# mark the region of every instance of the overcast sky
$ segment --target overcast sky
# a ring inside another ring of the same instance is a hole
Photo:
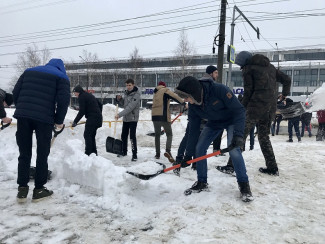
[[[185,28],[190,42],[194,45],[197,54],[211,54],[214,36],[218,33],[221,0],[166,0],[162,1],[148,0],[37,0],[0,0],[0,23],[2,23],[0,30],[0,87],[15,75],[15,71],[12,67],[17,60],[18,53],[26,50],[27,46],[34,43],[40,48],[45,46],[51,50],[51,57],[60,58],[66,61],[81,62],[82,49],[97,54],[100,60],[109,60],[113,58],[127,58],[136,46],[139,50],[139,54],[145,58],[161,56],[173,56],[178,42],[180,29]],[[242,17],[236,20],[234,45],[237,52],[244,50],[276,50],[276,42],[279,49],[312,48],[325,46],[325,35],[322,28],[325,22],[325,0],[320,0],[229,0],[227,8],[226,39],[226,46],[230,43],[231,22],[234,3],[244,13],[254,26],[260,29],[261,37],[258,41],[256,33],[249,24],[243,22]]]

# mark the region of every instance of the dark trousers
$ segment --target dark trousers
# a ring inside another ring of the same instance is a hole
[[[213,144],[213,151],[220,150],[223,132],[223,131],[222,129],[221,133],[217,134],[219,135],[214,139]]]
[[[323,141],[325,138],[325,123],[319,123],[319,125],[316,137],[316,141]]]
[[[277,164],[275,158],[273,149],[269,136],[271,124],[271,120],[266,118],[261,120],[255,119],[251,119],[248,117],[246,117],[245,126],[244,137],[244,141],[245,143],[247,137],[250,132],[257,124],[258,128],[258,139],[261,149],[262,152],[265,159],[265,162],[268,169],[272,169],[277,168]],[[233,166],[231,159],[229,158],[227,166]],[[245,149],[245,145],[243,149],[244,150]]]
[[[179,162],[184,158],[187,144],[189,129],[188,124],[186,128],[185,134],[179,146],[176,158],[176,161]]]
[[[137,154],[137,145],[136,134],[137,122],[123,122],[121,138],[123,145],[123,154],[127,155],[128,137],[130,132],[130,138],[132,149],[132,154],[136,156]]]
[[[302,138],[300,136],[299,125],[300,117],[298,116],[293,118],[288,119],[288,129],[289,139],[292,139],[293,134],[292,129],[293,126],[295,131],[295,132],[298,139]]]
[[[251,148],[254,147],[254,143],[255,137],[254,133],[255,131],[255,125],[250,131],[250,146]]]
[[[170,152],[171,151],[172,139],[173,135],[171,126],[171,122],[163,121],[153,121],[154,128],[155,134],[155,143],[156,155],[160,155],[160,142],[161,132],[161,128],[162,126],[164,130],[167,137],[166,146],[166,152]]]
[[[277,116],[273,122],[272,126],[271,127],[272,135],[276,134],[277,135],[278,135],[281,121],[282,121],[282,116]],[[276,126],[276,131],[275,129]]]
[[[312,135],[310,126],[310,122],[306,123],[303,121],[302,121],[301,136],[302,138],[304,135],[305,127],[307,127],[307,130],[310,138]]]
[[[18,165],[18,176],[17,183],[21,186],[27,186],[29,181],[29,173],[31,161],[32,153],[33,135],[33,131],[35,131],[37,143],[36,171],[35,176],[35,188],[39,189],[43,187],[47,183],[48,165],[48,156],[50,152],[50,146],[51,142],[53,125],[40,122],[35,120],[24,118],[19,118],[17,121],[17,126],[16,139],[19,150]]]
[[[85,146],[85,154],[89,156],[90,154],[94,153],[97,155],[96,141],[95,136],[96,138],[97,129],[99,128],[98,126],[90,125],[86,123],[84,132]]]

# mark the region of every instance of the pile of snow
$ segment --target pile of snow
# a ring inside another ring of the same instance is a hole
[[[311,106],[307,111],[313,112],[312,111],[324,110],[325,108],[325,83],[323,83],[322,86],[313,92],[306,101],[307,102],[310,104],[311,104]]]
[[[155,162],[154,137],[147,136],[148,131],[153,131],[150,110],[141,110],[137,131],[138,147],[138,162],[131,162],[130,147],[128,156],[120,158],[105,151],[106,136],[114,136],[114,125],[115,105],[105,105],[103,109],[104,121],[103,127],[99,129],[96,138],[99,156],[85,156],[84,151],[83,125],[79,125],[74,128],[68,127],[78,112],[69,109],[65,122],[67,127],[57,138],[52,146],[49,158],[49,169],[53,171],[53,178],[45,185],[54,192],[53,197],[38,203],[31,203],[33,181],[29,182],[30,190],[26,204],[16,204],[17,184],[17,159],[19,154],[15,139],[16,126],[13,125],[0,132],[0,207],[1,211],[0,226],[0,243],[165,243],[324,243],[325,239],[324,229],[325,181],[325,142],[316,142],[315,137],[302,139],[302,143],[286,143],[287,135],[271,137],[280,172],[279,178],[258,173],[258,168],[264,166],[264,157],[256,140],[254,150],[243,152],[252,190],[255,200],[247,204],[240,201],[236,178],[221,173],[214,168],[218,165],[224,165],[229,157],[213,157],[208,160],[210,191],[186,196],[182,193],[196,181],[196,172],[188,168],[181,170],[181,176],[177,177],[170,171],[147,181],[143,181],[125,172],[130,171],[145,174],[153,174],[163,168]],[[176,155],[178,146],[184,134],[187,122],[187,116],[182,116],[173,125],[173,140],[172,155]],[[34,137],[33,146],[32,166],[36,164],[36,141]],[[117,122],[115,137],[119,139],[123,123]],[[166,137],[164,134],[161,138],[162,153],[164,152]],[[159,162],[171,166],[166,158],[161,158]],[[9,116],[13,114],[13,109],[6,109]],[[222,141],[222,147],[226,146],[225,137]]]

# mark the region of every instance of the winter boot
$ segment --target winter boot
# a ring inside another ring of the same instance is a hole
[[[17,202],[19,203],[23,203],[27,201],[27,196],[29,191],[29,187],[28,186],[26,187],[18,187]]]
[[[181,167],[174,169],[173,172],[175,175],[180,176],[180,173]],[[177,161],[176,160],[173,164],[173,166],[181,163],[181,160]]]
[[[137,161],[137,155],[135,154],[133,154],[131,161]]]
[[[216,166],[216,169],[223,173],[233,175],[234,173],[234,168],[231,166],[228,165],[224,166]]]
[[[192,192],[197,193],[201,192],[202,191],[208,191],[208,183],[204,182],[196,181],[192,186],[192,187],[184,191],[185,196],[186,195],[190,195]]]
[[[51,196],[53,193],[53,191],[46,189],[48,188],[43,187],[38,189],[35,188],[33,191],[33,195],[32,200],[33,202],[37,202],[47,198]]]
[[[254,149],[254,145],[250,145],[250,150],[253,150]]]
[[[119,158],[127,156],[127,153],[121,153],[123,154],[118,154],[117,157],[119,157]]]
[[[285,142],[293,142],[292,138],[290,138],[290,139]]]
[[[160,159],[160,151],[158,154],[156,151],[155,159]]]
[[[264,168],[259,168],[259,170],[261,173],[277,176],[279,176],[279,172],[277,167],[276,167],[272,169]]]
[[[240,196],[243,202],[249,202],[254,200],[251,192],[249,182],[238,182],[238,186],[240,191]]]
[[[172,156],[170,151],[166,151],[164,154],[164,156],[168,159],[170,163],[174,163],[175,161],[173,157]]]
[[[298,142],[301,142],[301,137],[298,137]]]

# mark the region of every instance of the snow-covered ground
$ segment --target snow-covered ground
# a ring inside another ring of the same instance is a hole
[[[30,191],[27,203],[23,204],[16,203],[17,186],[16,182],[18,149],[15,140],[16,125],[13,125],[0,132],[1,153],[0,158],[0,243],[321,243],[325,243],[325,142],[316,142],[314,135],[312,138],[304,137],[301,143],[287,143],[287,135],[271,137],[280,171],[280,177],[265,176],[258,172],[258,168],[264,166],[264,159],[257,141],[254,150],[243,152],[255,201],[246,204],[239,199],[236,178],[216,171],[215,166],[225,164],[228,157],[213,157],[208,160],[209,169],[208,178],[210,191],[186,196],[182,192],[196,181],[196,172],[188,168],[182,169],[180,178],[171,172],[165,173],[147,181],[142,181],[126,173],[130,171],[150,174],[162,169],[155,161],[154,138],[145,134],[153,128],[149,110],[142,110],[137,132],[139,150],[137,162],[131,162],[131,155],[121,159],[105,151],[105,141],[108,136],[113,136],[114,126],[107,123],[98,130],[97,141],[99,156],[86,156],[84,152],[83,125],[79,125],[73,129],[67,128],[59,135],[52,146],[49,158],[49,167],[53,172],[53,179],[48,182],[46,186],[54,191],[53,197],[37,203],[30,202],[34,182],[30,182]],[[176,155],[177,148],[186,128],[187,116],[181,116],[180,120],[173,124],[173,143],[172,154]],[[105,105],[103,113],[105,121],[113,121],[115,106]],[[76,111],[69,109],[65,122],[68,126],[76,115]],[[120,137],[122,123],[117,123],[116,137]],[[34,139],[32,165],[35,165],[36,148]],[[171,166],[167,159],[163,158],[157,161]],[[161,136],[162,146],[165,146],[166,136]],[[14,111],[8,108],[7,112],[10,117]],[[225,148],[226,142],[224,137],[221,145]]]

